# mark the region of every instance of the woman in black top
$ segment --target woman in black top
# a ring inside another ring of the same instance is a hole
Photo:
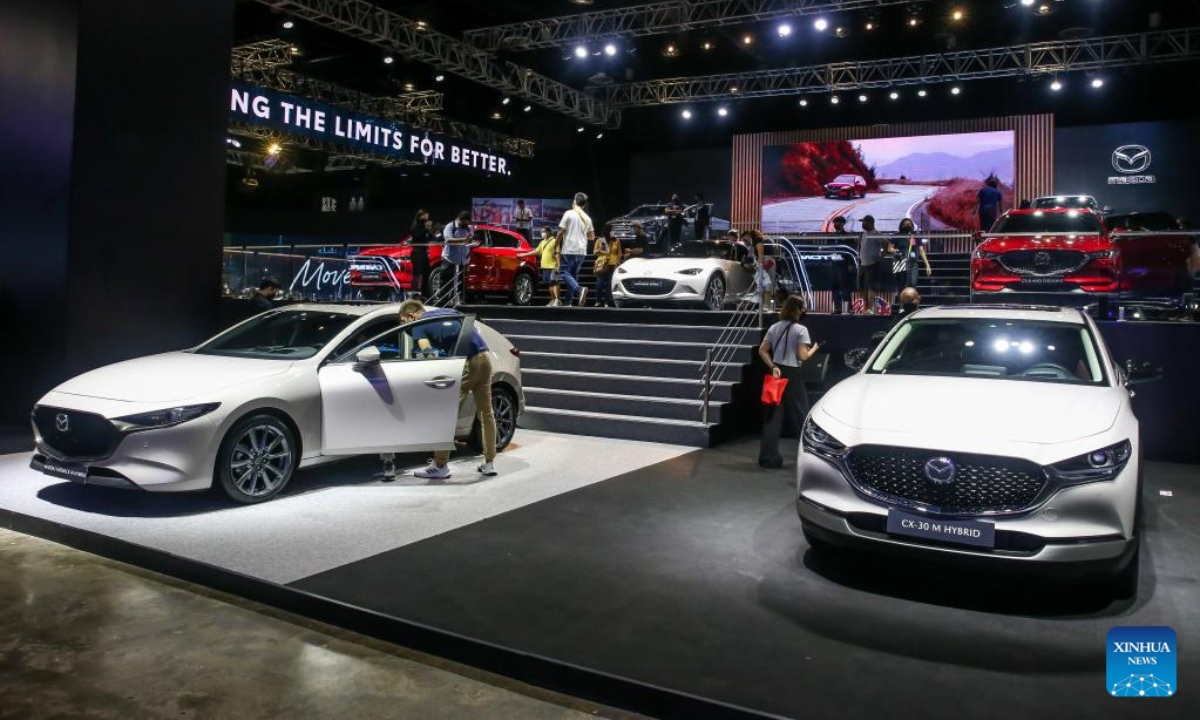
[[[428,283],[429,265],[429,253],[428,246],[435,241],[431,219],[428,211],[424,209],[419,209],[416,214],[411,229],[411,252],[410,259],[412,267],[412,279],[411,288],[414,293],[422,294]]]

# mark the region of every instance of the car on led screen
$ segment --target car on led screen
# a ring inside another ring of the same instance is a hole
[[[690,241],[679,244],[662,258],[632,258],[619,265],[612,277],[612,292],[614,301],[620,306],[636,304],[685,304],[698,305],[711,310],[719,310],[730,300],[736,300],[753,287],[754,276],[745,263],[749,250],[743,244],[724,241]]]
[[[474,247],[471,251],[465,284],[468,293],[505,293],[515,305],[527,305],[532,302],[537,281],[538,264],[535,256],[519,257],[532,249],[525,237],[513,230],[485,224],[472,225]],[[367,249],[350,259],[349,280],[351,286],[366,291],[379,291],[391,296],[413,289],[412,254],[412,237],[402,238],[399,245]],[[452,278],[453,267],[442,261],[443,246],[439,243],[429,246],[429,286],[424,294],[428,297],[441,297]]]
[[[1105,345],[1093,320],[1077,309],[1006,306],[945,306],[918,311],[899,323],[874,351],[853,351],[846,360],[859,371],[827,392],[814,406],[802,430],[797,507],[805,535],[817,549],[846,544],[924,552],[927,556],[1004,563],[1030,570],[1044,567],[1102,578],[1122,595],[1136,592],[1140,531],[1141,446],[1138,421],[1131,408],[1131,385],[1158,377],[1158,371],[1143,363],[1120,364]]]
[[[499,449],[511,442],[524,401],[517,350],[501,335],[468,315],[441,315],[401,324],[397,306],[294,305],[261,313],[195,348],[139,358],[96,369],[65,382],[44,396],[31,412],[36,445],[31,467],[48,475],[80,483],[161,492],[200,490],[218,485],[236,502],[255,503],[277,496],[298,469],[349,455],[419,451],[452,447],[454,439],[468,437],[478,448],[479,432],[470,401],[459,413],[458,389],[465,361],[463,354],[472,326],[484,336],[493,366],[493,400]],[[415,331],[434,328],[442,338],[430,353],[422,354],[414,341]]]
[[[1016,209],[1005,213],[977,247],[972,258],[972,291],[975,296],[1016,292],[1094,294],[1124,297],[1177,297],[1190,290],[1192,283],[1187,263],[1195,243],[1191,235],[1168,232],[1143,232],[1139,225],[1125,226],[1114,223],[1110,231],[1110,221],[1091,209]]]
[[[867,184],[863,176],[843,173],[824,185],[825,198],[864,198],[867,193]]]

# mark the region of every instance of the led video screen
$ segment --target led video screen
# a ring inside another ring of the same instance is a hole
[[[763,180],[762,225],[767,232],[822,232],[832,230],[835,217],[846,217],[848,230],[859,230],[863,216],[873,215],[878,230],[895,231],[902,220],[909,217],[923,231],[979,230],[976,208],[978,193],[990,177],[997,178],[1006,209],[1013,205],[1014,132],[1003,131],[820,142],[804,142],[763,148]]]

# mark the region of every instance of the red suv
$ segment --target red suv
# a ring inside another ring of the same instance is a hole
[[[839,197],[850,198],[856,197],[861,198],[865,197],[867,190],[867,183],[862,176],[850,174],[844,174],[838,176],[824,186],[825,198],[835,198]]]
[[[1151,296],[1177,296],[1189,290],[1191,284],[1187,265],[1193,241],[1190,236],[1165,232],[1148,233],[1109,229],[1101,215],[1091,209],[1016,209],[1005,213],[975,251],[972,262],[972,291],[977,294],[1008,292],[1060,293],[1065,292],[1144,297]]]
[[[471,251],[466,280],[466,291],[471,292],[506,292],[515,305],[529,305],[533,298],[538,268],[536,256],[517,257],[533,249],[522,235],[514,231],[491,225],[479,224],[473,226],[473,240],[476,245]],[[412,290],[411,235],[395,246],[373,248],[362,252],[353,258],[350,268],[350,283],[353,287],[366,289],[370,288]],[[430,285],[425,294],[430,297],[437,296],[450,278],[451,265],[442,261],[442,245],[429,246]]]

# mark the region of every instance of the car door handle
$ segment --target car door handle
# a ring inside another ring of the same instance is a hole
[[[452,378],[444,376],[438,376],[424,382],[425,385],[437,389],[443,389],[451,387],[455,384],[455,380]]]

